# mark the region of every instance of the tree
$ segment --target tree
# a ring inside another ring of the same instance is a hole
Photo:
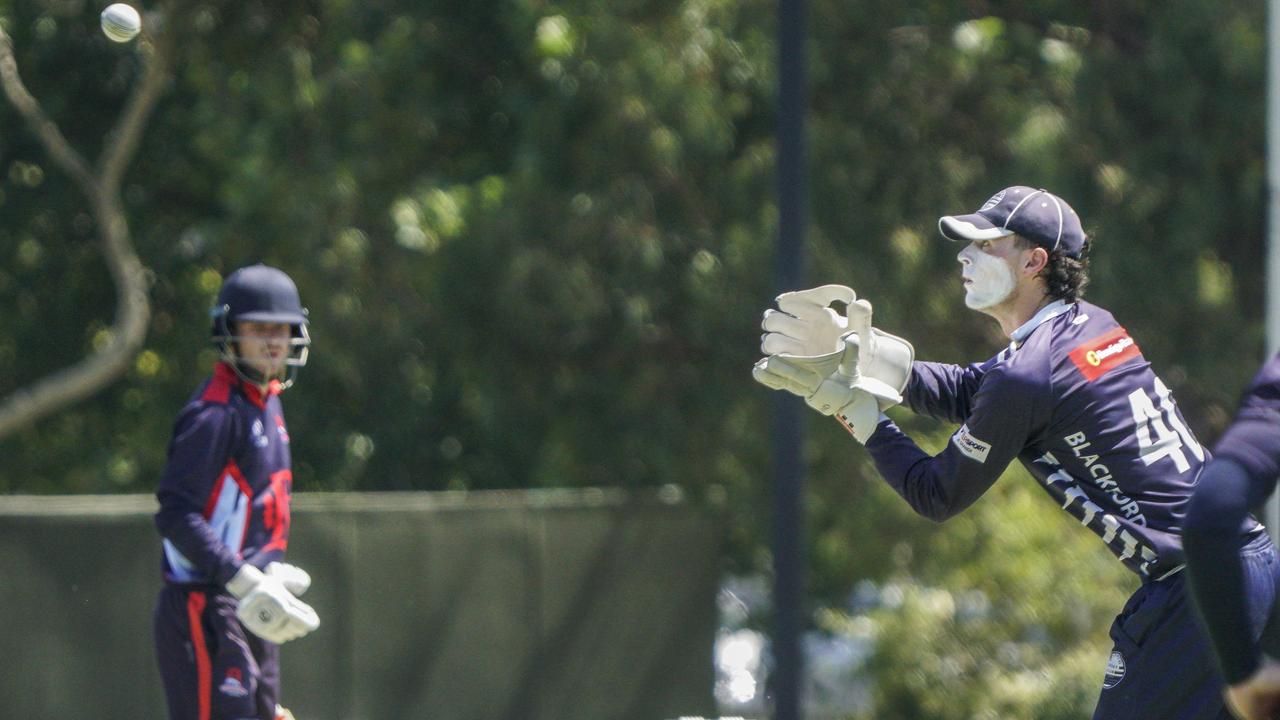
[[[123,176],[138,146],[149,116],[167,82],[179,24],[160,21],[161,31],[144,35],[140,42],[145,46],[140,52],[148,58],[146,73],[134,90],[106,142],[95,168],[91,168],[82,155],[71,146],[54,120],[49,117],[22,81],[10,34],[0,24],[0,83],[8,100],[14,105],[55,163],[76,183],[98,228],[100,248],[117,292],[116,318],[102,347],[72,366],[47,375],[13,391],[0,402],[0,439],[102,389],[125,372],[144,342],[150,314],[147,273],[134,249],[120,195]],[[158,17],[173,17],[172,3]]]

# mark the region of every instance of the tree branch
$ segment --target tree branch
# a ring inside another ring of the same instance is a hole
[[[19,111],[52,158],[87,194],[96,191],[97,181],[82,156],[71,147],[55,123],[46,116],[39,104],[26,88],[19,74],[11,39],[0,25],[0,82],[8,99]]]
[[[14,392],[0,402],[0,438],[99,391],[125,372],[145,339],[151,311],[148,273],[134,250],[119,194],[124,173],[135,152],[148,118],[168,80],[176,33],[172,23],[156,34],[145,76],[134,88],[103,151],[97,176],[91,171],[81,155],[72,148],[55,123],[48,118],[21,80],[10,37],[0,26],[0,85],[57,164],[78,184],[87,199],[98,228],[102,251],[117,291],[116,316],[107,346],[68,368],[56,371]],[[174,18],[171,3],[164,16]]]

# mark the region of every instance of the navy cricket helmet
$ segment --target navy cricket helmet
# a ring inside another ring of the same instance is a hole
[[[290,372],[285,388],[292,384],[297,368],[306,365],[309,353],[308,310],[302,306],[296,285],[285,272],[262,263],[241,268],[233,272],[224,280],[211,313],[213,321],[210,340],[222,351],[223,359],[230,362],[237,371],[255,382],[265,380],[238,361],[235,344],[240,339],[235,324],[245,321],[289,324],[291,329],[290,349],[286,362]]]

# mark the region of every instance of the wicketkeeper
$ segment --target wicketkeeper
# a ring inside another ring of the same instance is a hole
[[[1107,310],[1082,300],[1090,244],[1077,214],[1064,200],[1044,190],[1014,185],[995,194],[974,213],[941,217],[938,228],[946,239],[966,243],[959,254],[966,306],[995,318],[1011,343],[988,361],[965,366],[917,361],[908,341],[871,327],[871,305],[839,285],[779,295],[777,309],[764,312],[763,357],[752,372],[760,383],[801,396],[815,410],[838,419],[871,454],[881,477],[920,514],[943,522],[973,504],[1017,458],[1055,502],[1096,535],[1142,582],[1110,628],[1113,644],[1094,715],[1095,720],[1230,719],[1222,699],[1223,681],[1187,597],[1181,530],[1186,507],[1206,457],[1165,384],[1157,377],[1134,339]],[[920,413],[961,425],[943,451],[931,457],[882,413],[899,402]],[[1275,549],[1260,525],[1249,517],[1236,540],[1239,548],[1275,563]],[[1250,576],[1250,592],[1273,595],[1276,577],[1269,571]],[[846,304],[843,313],[829,307],[836,299]]]
[[[311,585],[308,573],[283,562],[289,539],[292,478],[288,432],[279,395],[293,380],[298,367],[305,365],[310,344],[307,315],[292,279],[278,269],[256,264],[228,275],[213,309],[212,340],[222,353],[211,378],[202,383],[177,418],[157,496],[161,507],[154,520],[163,538],[163,571],[165,582],[154,612],[155,647],[172,720],[279,720],[290,716],[279,704],[279,644],[302,637],[320,626],[316,611],[296,597]]]

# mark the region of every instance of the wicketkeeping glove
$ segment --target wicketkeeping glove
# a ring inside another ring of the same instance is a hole
[[[267,574],[246,562],[226,585],[228,591],[239,600],[236,614],[246,629],[261,638],[279,644],[299,638],[318,628],[320,621],[314,609],[291,594],[279,578]]]
[[[766,355],[785,354],[799,356],[818,356],[843,350],[841,339],[849,330],[847,319],[829,306],[838,300],[848,305],[857,300],[854,291],[849,287],[831,284],[800,291],[783,293],[776,298],[779,310],[768,309],[763,313],[762,327],[766,332],[761,337],[761,351]]]
[[[802,357],[780,354],[763,358],[753,367],[753,378],[772,389],[782,389],[805,398],[806,403],[823,414],[837,416],[859,442],[865,443],[877,424],[880,413],[902,401],[901,393],[909,379],[915,352],[909,341],[871,328],[872,306],[865,300],[854,300],[847,307],[847,334],[840,339],[843,349],[819,356]]]

